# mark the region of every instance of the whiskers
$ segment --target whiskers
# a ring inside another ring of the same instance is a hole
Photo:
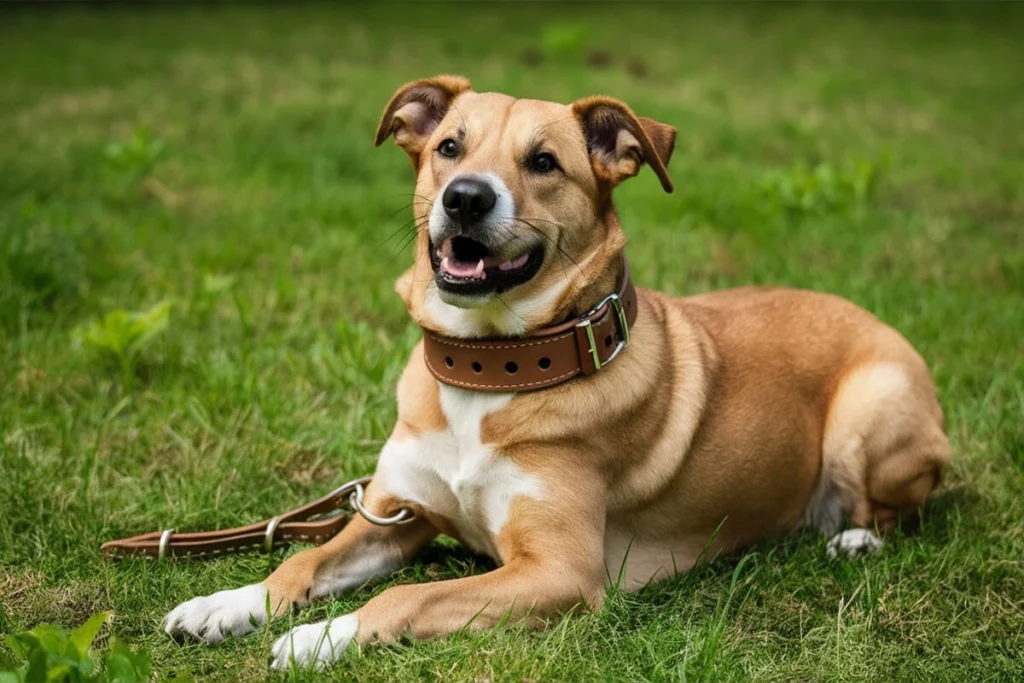
[[[420,231],[428,225],[431,211],[433,207],[433,200],[418,194],[412,193],[413,202],[399,208],[391,214],[392,218],[402,211],[412,208],[415,216],[401,225],[382,241],[380,246],[383,248],[397,239],[392,257],[392,261],[409,247],[416,238]],[[418,215],[422,211],[422,215]]]

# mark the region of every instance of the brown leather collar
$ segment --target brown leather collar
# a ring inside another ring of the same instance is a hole
[[[580,375],[593,374],[615,358],[629,343],[629,330],[636,319],[638,306],[636,291],[629,276],[628,266],[623,254],[623,276],[619,291],[605,298],[593,309],[582,317],[534,331],[521,338],[472,340],[442,336],[424,328],[424,359],[429,370],[441,383],[487,392],[517,392],[538,390],[560,384]]]

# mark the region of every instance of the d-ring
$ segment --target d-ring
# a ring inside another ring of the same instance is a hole
[[[163,531],[160,537],[158,547],[158,559],[165,559],[168,553],[171,536],[177,531],[173,529],[167,529]]]
[[[398,513],[390,517],[380,517],[368,511],[363,504],[363,499],[364,489],[361,483],[357,483],[353,492],[350,498],[350,503],[355,510],[368,521],[374,524],[382,526],[388,526],[405,523],[411,521],[415,515],[407,508],[400,509]]]
[[[274,516],[268,523],[265,533],[263,548],[266,553],[270,553],[273,549],[274,535],[279,524],[280,524],[281,520],[280,516]]]

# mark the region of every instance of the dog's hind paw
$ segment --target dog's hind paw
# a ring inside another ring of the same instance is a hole
[[[320,669],[325,667],[341,658],[347,647],[358,631],[358,619],[354,613],[331,620],[295,627],[276,641],[273,646],[271,668],[278,670],[287,670],[293,665],[299,668],[313,667]]]
[[[237,589],[221,591],[208,596],[194,598],[179,605],[167,615],[163,621],[164,630],[171,636],[187,636],[210,643],[218,643],[228,635],[239,636],[253,631],[266,624],[268,615],[267,588],[260,584],[253,584]]]
[[[852,528],[837,534],[828,542],[826,550],[829,557],[834,559],[840,556],[853,557],[857,555],[877,552],[882,546],[882,540],[871,530],[860,528]]]

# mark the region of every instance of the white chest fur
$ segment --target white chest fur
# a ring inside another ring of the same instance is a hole
[[[494,394],[475,392],[440,384],[440,402],[448,424],[446,430],[399,441],[389,440],[381,453],[374,484],[398,497],[415,503],[452,521],[466,544],[499,560],[495,538],[507,521],[511,504],[516,497],[523,496],[539,499],[542,494],[541,482],[481,442],[481,422],[487,415],[504,407],[511,401],[513,394]]]

